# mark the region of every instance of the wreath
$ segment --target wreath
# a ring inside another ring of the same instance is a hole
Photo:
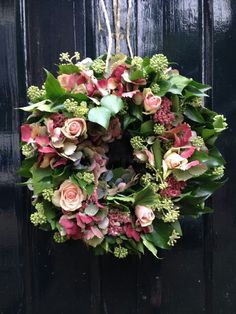
[[[21,128],[22,153],[24,157],[19,173],[28,180],[24,183],[32,192],[32,203],[35,209],[30,218],[31,222],[42,230],[53,231],[53,239],[60,244],[70,239],[79,240],[94,248],[96,254],[111,253],[116,257],[123,258],[130,253],[144,254],[144,247],[157,256],[157,248],[170,249],[182,235],[180,223],[181,218],[187,216],[198,217],[203,214],[212,212],[211,208],[205,206],[205,201],[217,189],[223,185],[224,159],[214,144],[220,134],[227,126],[224,116],[205,108],[203,99],[210,87],[183,76],[175,69],[171,68],[167,58],[162,54],[143,58],[136,56],[132,58],[122,54],[113,55],[107,64],[105,55],[99,57],[94,60],[87,58],[81,61],[77,51],[72,57],[67,53],[61,53],[58,76],[54,77],[50,72],[46,71],[46,80],[41,89],[35,86],[29,87],[27,94],[30,101],[28,106],[20,108],[31,113]]]

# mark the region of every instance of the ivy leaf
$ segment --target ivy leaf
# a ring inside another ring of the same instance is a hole
[[[158,197],[156,193],[148,186],[143,189],[135,194],[135,205],[153,205],[156,201]]]
[[[152,146],[153,153],[154,155],[155,165],[158,170],[161,170],[162,168],[162,155],[160,142],[159,138],[158,140],[157,138]]]
[[[84,211],[86,215],[87,214],[89,216],[95,216],[97,213],[99,209],[95,204],[89,204],[85,209]]]
[[[205,123],[205,121],[203,117],[197,108],[194,107],[190,105],[186,107],[184,111],[184,115],[189,119],[195,122],[201,123]]]
[[[185,99],[187,99],[194,96],[201,97],[208,97],[208,95],[201,90],[197,89],[196,87],[192,86],[191,87],[190,85],[186,87],[184,95]]]
[[[215,147],[211,149],[210,149],[208,153],[208,160],[206,164],[206,165],[210,167],[214,167],[221,166],[225,164],[225,161],[218,149]]]
[[[135,70],[137,71],[132,72],[129,77],[130,80],[133,81],[140,79],[144,77],[143,75],[143,71],[139,70]]]
[[[141,124],[140,133],[144,135],[151,135],[153,133],[153,129],[154,123],[152,120],[147,120],[149,121],[146,121]]]
[[[80,73],[80,71],[79,67],[75,66],[77,65],[71,64],[60,64],[59,67],[59,74],[67,74]]]
[[[143,241],[144,246],[156,257],[157,257],[157,250],[155,246],[150,242],[146,239],[145,235],[141,235],[141,237]]]
[[[189,86],[192,86],[198,89],[199,90],[204,92],[212,88],[211,87],[211,86],[197,82],[193,80],[191,80],[191,83],[190,81]]]
[[[115,95],[106,95],[108,96],[104,96],[101,100],[101,107],[108,109],[111,113],[113,115],[117,114],[119,111],[123,109],[124,105],[124,104],[121,98]]]
[[[111,111],[108,109],[104,107],[97,107],[90,109],[90,110],[88,114],[88,120],[92,122],[96,123],[100,125],[106,129],[108,129],[110,119],[111,115]]]
[[[162,97],[163,96],[168,92],[171,86],[171,83],[168,81],[159,81],[158,84],[160,88],[160,91],[158,92],[158,96]]]
[[[191,82],[191,79],[189,79],[183,76],[179,75],[176,75],[172,76],[169,80],[170,84],[176,86],[180,93],[182,93],[183,89]]]
[[[53,101],[54,101],[63,96],[66,94],[65,90],[61,87],[59,82],[58,81],[49,71],[45,70],[47,75],[46,81],[45,83],[46,97]]]
[[[32,174],[30,170],[35,163],[37,159],[36,157],[31,157],[33,158],[27,158],[23,160],[20,168],[17,172],[19,175],[25,178],[31,178],[32,176]]]

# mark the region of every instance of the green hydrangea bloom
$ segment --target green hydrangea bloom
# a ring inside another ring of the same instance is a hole
[[[157,72],[162,72],[168,68],[168,61],[167,57],[162,54],[155,54],[150,60],[150,65],[156,73]]]
[[[27,91],[27,96],[29,99],[31,103],[36,103],[40,101],[45,95],[45,89],[40,89],[36,86],[33,85],[29,87]]]
[[[64,108],[69,112],[73,113],[77,110],[78,106],[78,102],[73,99],[66,99],[64,103]]]
[[[51,188],[46,188],[48,189],[44,189],[42,192],[42,195],[44,199],[50,202],[52,201],[53,193],[54,195],[54,190]]]
[[[83,118],[87,114],[89,110],[87,106],[87,103],[84,101],[82,101],[79,105],[74,112],[74,115],[77,117]]]
[[[59,232],[55,232],[57,233],[54,233],[53,238],[55,242],[59,243],[63,243],[67,241],[67,236],[62,236]]]
[[[222,177],[224,176],[224,172],[225,168],[224,166],[217,166],[219,167],[215,167],[212,173],[212,174],[217,176]]]
[[[141,70],[143,62],[143,59],[142,58],[138,56],[134,56],[131,62],[131,65],[134,66],[139,70]]]
[[[150,184],[151,184],[152,178],[153,178],[151,174],[149,173],[145,173],[145,175],[144,173],[140,179],[140,184],[145,187],[146,186]]]
[[[204,145],[204,141],[202,137],[198,136],[194,137],[191,139],[191,141],[192,145],[196,147],[196,148],[200,148]]]
[[[154,94],[158,94],[158,93],[160,90],[160,86],[156,83],[155,83],[151,86],[151,90]]]
[[[163,125],[159,124],[154,124],[154,126],[153,130],[156,135],[162,135],[165,131],[165,127]]]
[[[167,242],[169,246],[174,246],[178,239],[181,237],[179,233],[177,232],[175,231],[177,230],[173,230],[173,231],[170,237],[169,238],[168,242]]]
[[[92,65],[92,68],[96,73],[101,74],[104,72],[106,64],[105,63],[102,59],[95,59]]]
[[[125,248],[121,246],[117,246],[116,248],[115,246],[114,252],[114,256],[121,259],[127,257],[128,253],[128,250]]]
[[[31,223],[35,225],[36,226],[41,225],[47,223],[47,219],[45,215],[43,214],[45,213],[39,212],[34,212],[36,213],[32,213],[30,217]]]
[[[134,150],[143,150],[145,147],[143,143],[144,143],[144,139],[143,138],[139,136],[134,136],[136,137],[131,138],[130,142],[132,147],[133,147]]]
[[[24,144],[26,145],[23,145],[21,149],[22,149],[22,154],[27,158],[29,158],[33,156],[34,154],[34,147],[33,149],[32,145],[28,144]]]

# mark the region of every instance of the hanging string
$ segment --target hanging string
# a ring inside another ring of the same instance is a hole
[[[111,57],[112,45],[112,35],[110,23],[107,10],[105,4],[104,0],[100,0],[104,16],[108,33],[108,48],[106,62],[106,72],[108,72],[109,66],[109,61]]]
[[[130,31],[131,21],[132,5],[132,0],[128,0],[128,11],[127,16],[126,33],[126,37],[128,49],[129,49],[130,57],[133,58],[133,53],[130,40]]]
[[[120,0],[113,0],[113,8],[114,16],[115,34],[115,48],[116,54],[120,53],[120,36],[121,38],[120,29]]]

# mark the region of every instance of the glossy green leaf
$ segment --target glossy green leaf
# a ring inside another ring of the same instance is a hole
[[[141,124],[140,133],[143,135],[148,135],[153,134],[153,130],[154,122],[151,120],[147,120],[149,121],[146,121]]]
[[[113,115],[117,114],[117,113],[123,109],[124,105],[124,104],[121,98],[115,95],[106,95],[108,96],[104,96],[101,100],[101,107],[108,109],[111,113]]]
[[[153,205],[156,201],[158,197],[156,193],[149,187],[148,186],[143,189],[135,194],[135,205]]]
[[[155,246],[150,242],[146,239],[145,235],[141,235],[141,237],[143,241],[143,245],[156,257],[157,257],[157,250]]]
[[[104,107],[97,107],[90,109],[90,110],[88,114],[88,120],[92,122],[96,123],[100,125],[106,129],[108,129],[109,123],[111,116],[111,111]]]
[[[59,74],[67,74],[80,73],[81,69],[80,71],[80,68],[73,64],[61,64],[57,67],[59,67]]]
[[[162,153],[161,149],[160,140],[158,139],[157,138],[152,146],[153,153],[154,155],[155,165],[156,169],[157,169],[161,170],[162,168]]]
[[[53,101],[54,101],[61,97],[62,96],[64,96],[66,92],[65,91],[60,85],[59,82],[49,71],[45,70],[47,75],[46,81],[45,83],[46,97]]]
[[[171,82],[172,87],[173,85],[176,86],[180,93],[181,93],[186,86],[191,82],[191,80],[183,76],[179,75],[176,75],[172,76],[169,80],[170,84]]]
[[[189,105],[185,108],[184,113],[184,115],[189,119],[196,122],[201,123],[205,123],[205,121],[203,117],[197,108],[194,107],[190,105]]]

